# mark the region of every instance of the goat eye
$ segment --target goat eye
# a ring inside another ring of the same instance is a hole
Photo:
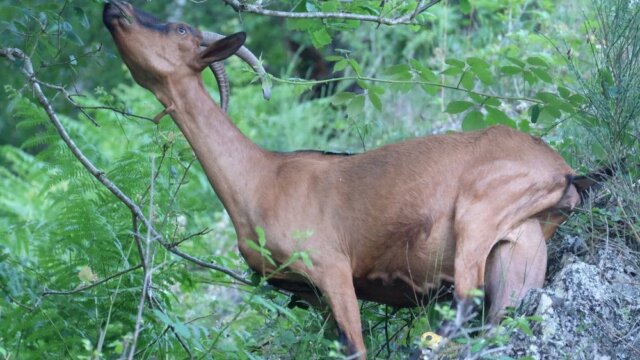
[[[187,32],[185,28],[181,26],[177,28],[177,32],[181,35],[185,35]]]

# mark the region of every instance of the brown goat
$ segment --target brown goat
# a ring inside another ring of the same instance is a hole
[[[123,2],[111,1],[105,5],[103,16],[123,59],[137,82],[154,93],[190,143],[210,182],[231,217],[238,239],[239,249],[251,268],[263,274],[271,274],[276,268],[248,245],[247,240],[257,241],[256,227],[264,228],[267,247],[276,261],[283,263],[296,251],[307,252],[314,266],[308,268],[300,261],[291,265],[287,272],[273,275],[271,283],[317,304],[315,289],[320,290],[347,342],[349,351],[364,358],[366,351],[363,340],[357,298],[397,306],[417,306],[425,295],[445,282],[452,282],[460,305],[468,302],[470,291],[484,286],[490,303],[489,318],[499,319],[505,307],[515,304],[529,289],[542,286],[546,268],[546,241],[566,217],[561,211],[573,209],[579,201],[572,170],[559,155],[539,139],[502,126],[475,132],[423,137],[381,147],[365,153],[351,156],[329,155],[319,152],[276,153],[267,151],[255,145],[240,132],[205,90],[200,73],[211,64],[233,55],[244,44],[245,34],[239,33],[212,43],[199,31],[180,23],[163,23]],[[295,236],[298,231],[310,232],[305,240]]]

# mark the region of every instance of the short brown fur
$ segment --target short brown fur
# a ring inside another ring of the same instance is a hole
[[[560,156],[540,140],[501,125],[477,132],[431,136],[388,145],[355,156],[335,156],[312,152],[274,153],[261,149],[246,138],[212,100],[203,85],[200,74],[210,61],[219,61],[231,54],[245,39],[232,36],[201,51],[197,32],[183,36],[155,31],[117,14],[134,15],[136,10],[124,2],[111,1],[105,8],[105,20],[125,62],[138,83],[153,92],[166,108],[193,148],[213,187],[230,215],[237,233],[240,251],[252,269],[266,275],[275,269],[247,244],[247,240],[256,240],[256,227],[264,228],[268,247],[276,261],[283,262],[296,251],[307,251],[313,263],[311,269],[299,262],[292,265],[289,273],[275,275],[274,284],[293,291],[311,302],[318,302],[315,294],[305,282],[320,290],[338,325],[346,337],[351,352],[365,356],[357,298],[398,306],[416,306],[425,294],[437,289],[445,281],[455,283],[455,295],[463,300],[471,290],[485,286],[491,303],[489,314],[493,320],[499,319],[506,306],[513,305],[531,288],[542,286],[546,266],[546,241],[566,217],[560,210],[571,210],[580,201],[576,189],[570,182],[573,171]],[[308,230],[311,234],[306,240],[295,236],[296,232]]]

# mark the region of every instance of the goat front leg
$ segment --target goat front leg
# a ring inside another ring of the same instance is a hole
[[[509,306],[515,306],[526,294],[530,289],[542,287],[546,271],[547,259],[547,249],[544,235],[538,219],[529,219],[505,237],[504,241],[497,244],[493,249],[487,261],[486,270],[486,282],[487,296],[490,302],[489,321],[496,324],[504,314],[505,308]]]
[[[324,295],[337,325],[341,342],[344,344],[349,354],[357,356],[353,358],[366,359],[366,350],[362,335],[360,314],[354,287],[351,268],[349,262],[345,261],[344,262],[332,263],[329,268],[323,268],[319,273],[320,275],[312,279]]]

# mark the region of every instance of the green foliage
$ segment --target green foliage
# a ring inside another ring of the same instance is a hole
[[[595,163],[612,164],[623,174],[609,202],[624,205],[612,210],[596,210],[576,219],[573,226],[613,229],[631,240],[639,233],[637,183],[638,175],[638,57],[629,56],[638,46],[638,5],[620,0],[610,10],[603,1],[593,3],[600,20],[587,22],[587,42],[579,25],[587,8],[583,2],[473,0],[442,3],[419,15],[414,25],[389,27],[355,20],[333,19],[279,19],[249,15],[235,16],[229,8],[210,2],[171,6],[155,0],[141,6],[162,18],[178,14],[190,23],[228,34],[243,28],[249,35],[249,48],[261,52],[275,83],[271,102],[263,101],[254,74],[236,59],[227,63],[233,87],[229,114],[243,133],[265,148],[280,151],[316,149],[357,152],[409,137],[455,129],[470,131],[501,123],[535,135],[542,135],[571,162],[579,166],[586,156]],[[75,291],[139,264],[130,212],[81,167],[51,126],[43,110],[34,101],[17,66],[3,60],[0,72],[6,95],[0,99],[0,240],[0,358],[120,358],[131,345],[143,280],[142,269],[136,269],[91,288],[68,295],[47,294],[51,290]],[[344,357],[333,328],[323,312],[289,307],[290,299],[257,278],[253,286],[232,285],[224,274],[200,269],[154,246],[153,304],[144,308],[138,358],[175,358],[194,357],[239,359]],[[105,110],[85,110],[98,126],[51,89],[45,89],[71,135],[91,160],[149,213],[153,209],[158,229],[185,252],[243,273],[249,272],[235,249],[234,229],[180,131],[166,117],[159,126]],[[162,109],[149,93],[133,84],[100,21],[101,3],[28,1],[5,5],[0,10],[1,47],[22,47],[33,58],[40,80],[82,90],[84,96],[73,99],[85,106],[108,106],[150,118]],[[435,329],[442,320],[454,315],[448,304],[429,304],[421,308],[398,310],[363,302],[361,315],[368,348],[372,357],[406,358],[421,333]],[[418,1],[308,1],[273,1],[270,6],[296,12],[347,12],[392,18],[413,12]],[[514,331],[530,334],[532,319],[511,317],[492,335],[467,339],[467,349],[474,355],[504,345]],[[333,79],[299,80],[309,75],[302,52],[314,48]],[[335,83],[335,95],[315,97],[314,85]],[[263,234],[252,246],[274,265]],[[281,270],[296,260],[313,267],[307,253],[294,253]],[[205,74],[205,84],[215,93],[213,76]],[[287,50],[291,42],[299,43],[300,48]],[[300,229],[300,242],[309,235]]]

